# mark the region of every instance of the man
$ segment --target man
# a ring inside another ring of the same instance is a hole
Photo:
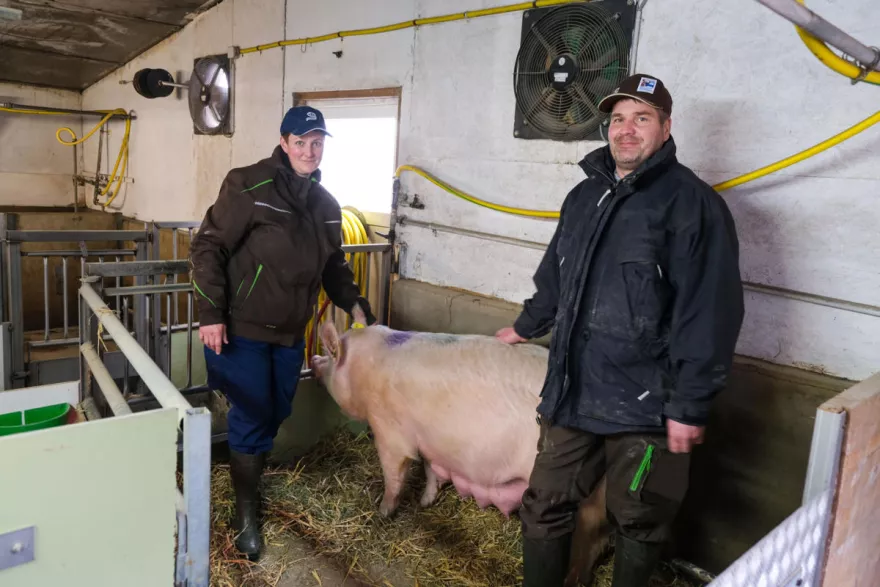
[[[672,99],[661,80],[637,73],[623,81],[619,88],[600,102],[599,110],[610,115],[609,144],[587,155],[580,164],[587,176],[564,200],[557,229],[535,274],[536,292],[512,327],[500,330],[496,336],[507,343],[519,343],[553,331],[549,364],[539,408],[541,427],[539,450],[521,512],[524,546],[524,587],[563,585],[577,505],[607,472],[607,511],[616,533],[613,587],[646,587],[688,486],[689,452],[702,441],[711,399],[725,386],[743,316],[743,303],[738,261],[738,242],[732,217],[721,196],[676,160],[671,124]]]
[[[253,561],[258,558],[262,542],[257,518],[258,486],[264,463],[281,423],[288,417],[304,359],[304,333],[322,285],[334,304],[349,313],[359,322],[375,323],[368,302],[361,296],[341,247],[341,212],[336,200],[320,185],[320,169],[325,136],[329,136],[321,112],[311,107],[292,107],[280,125],[280,142],[270,157],[249,166],[230,170],[223,183],[217,201],[209,208],[191,248],[193,287],[199,295],[200,338],[203,343],[210,386],[223,392],[232,405],[228,415],[231,478],[236,498],[236,547]]]

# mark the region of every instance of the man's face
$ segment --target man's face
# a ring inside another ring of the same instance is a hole
[[[671,122],[669,118],[661,123],[661,112],[649,105],[633,99],[622,99],[615,103],[611,116],[609,131],[610,150],[620,172],[626,174],[632,172],[660,148],[670,136]]]
[[[304,177],[308,176],[318,168],[322,160],[325,136],[323,132],[316,130],[301,136],[289,135],[286,140],[282,135],[280,141],[281,147],[288,156],[291,166],[297,174]]]

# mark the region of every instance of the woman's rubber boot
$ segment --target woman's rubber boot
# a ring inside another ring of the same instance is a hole
[[[259,483],[265,460],[265,454],[250,455],[230,450],[230,471],[236,503],[236,507],[234,529],[237,535],[235,542],[236,548],[251,561],[256,561],[259,557],[262,544],[258,512],[258,508],[260,500],[259,491]]]
[[[567,576],[571,545],[571,535],[567,534],[561,537],[553,539],[530,539],[523,536],[523,587],[562,587]]]
[[[612,587],[648,587],[650,579],[660,559],[663,546],[661,543],[652,543],[636,541],[622,535],[618,532],[615,537],[615,549]]]

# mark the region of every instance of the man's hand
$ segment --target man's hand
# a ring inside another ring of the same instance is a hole
[[[505,343],[510,344],[516,344],[526,342],[527,339],[521,337],[515,332],[514,328],[510,327],[506,327],[496,332],[495,337],[499,340]]]
[[[221,354],[222,346],[223,343],[228,343],[225,324],[213,324],[199,327],[199,337],[204,345],[212,350],[217,354]]]
[[[671,453],[687,453],[691,452],[693,445],[702,444],[703,440],[705,427],[701,426],[693,426],[680,423],[667,418],[668,446]]]

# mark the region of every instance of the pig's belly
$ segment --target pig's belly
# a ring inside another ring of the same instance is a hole
[[[528,481],[524,479],[516,479],[501,483],[488,486],[473,482],[456,472],[452,472],[439,465],[432,463],[431,467],[440,482],[451,481],[462,498],[473,497],[476,502],[481,509],[494,504],[506,517],[521,506],[522,497],[528,485]]]

